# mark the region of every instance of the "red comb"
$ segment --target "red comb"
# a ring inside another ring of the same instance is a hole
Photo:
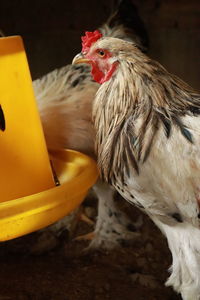
[[[83,36],[81,37],[82,43],[82,52],[86,52],[87,53],[92,44],[102,37],[102,34],[97,30],[93,31],[95,32],[85,32],[85,36]]]

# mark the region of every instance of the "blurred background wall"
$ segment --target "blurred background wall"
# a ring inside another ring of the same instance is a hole
[[[36,0],[32,1],[22,0],[0,0],[0,29],[7,35],[13,35],[18,34],[23,37],[28,57],[30,67],[33,79],[38,77],[56,68],[71,62],[74,55],[79,52],[81,48],[80,37],[85,30],[94,30],[104,22],[117,2],[113,0],[49,0]],[[138,7],[139,13],[144,22],[149,35],[150,43],[150,48],[149,55],[159,61],[170,71],[181,77],[194,87],[200,90],[199,86],[200,76],[200,0],[131,0]]]
[[[139,8],[140,14],[144,21],[149,34],[150,42],[150,50],[149,55],[159,61],[171,72],[179,76],[200,91],[200,0],[146,0],[139,1],[133,1],[138,4]]]

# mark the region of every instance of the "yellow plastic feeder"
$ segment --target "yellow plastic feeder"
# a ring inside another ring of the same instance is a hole
[[[39,114],[34,96],[31,78],[24,48],[21,37],[17,37],[0,38],[0,194],[0,241],[9,240],[42,228],[49,225],[68,214],[78,206],[84,198],[88,190],[95,182],[98,176],[97,168],[95,162],[87,156],[72,150],[66,150],[52,151],[51,156],[49,157],[40,120]],[[60,185],[56,186],[55,177],[58,184]]]

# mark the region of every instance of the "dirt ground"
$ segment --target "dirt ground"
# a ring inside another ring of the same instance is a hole
[[[62,234],[59,245],[54,249],[42,255],[30,255],[29,251],[37,238],[38,233],[34,233],[30,235],[8,242],[2,243],[0,247],[0,300],[104,300],[108,299],[117,300],[173,300],[180,299],[171,289],[164,286],[164,282],[168,276],[168,270],[171,261],[171,257],[165,240],[158,230],[146,216],[143,216],[143,224],[140,230],[141,236],[130,245],[125,245],[119,249],[114,250],[110,252],[106,251],[102,251],[85,252],[84,250],[88,242],[69,240],[67,236],[67,232]],[[83,222],[79,222],[76,230],[75,235],[83,234],[92,230],[92,226],[87,225]],[[128,209],[136,210],[132,206]]]

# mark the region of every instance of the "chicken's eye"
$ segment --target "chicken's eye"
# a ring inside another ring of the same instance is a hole
[[[102,50],[98,50],[97,53],[100,57],[104,57],[105,56],[105,52]]]

